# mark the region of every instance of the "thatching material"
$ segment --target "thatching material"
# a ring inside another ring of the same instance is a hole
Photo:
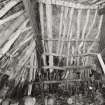
[[[31,41],[33,37],[33,36],[29,22],[29,20],[27,18],[26,12],[25,14],[24,11],[20,9],[20,11],[16,10],[18,11],[13,14],[10,13],[8,17],[3,17],[4,15],[6,15],[6,13],[11,11],[11,8],[15,9],[16,12],[15,6],[19,3],[21,2],[19,0],[17,1],[8,1],[6,5],[0,10],[1,14],[1,18],[4,18],[0,20],[0,29],[2,30],[0,36],[1,39],[0,44],[0,64],[1,72],[10,76],[9,78],[10,80],[15,78],[18,77],[19,74],[18,74],[23,66],[24,66],[29,59],[33,50],[30,49],[35,49],[35,45],[36,44],[31,43],[33,44],[30,43]],[[20,75],[20,79],[22,77],[21,73]],[[21,54],[18,54],[18,52],[21,52]],[[34,44],[34,47],[31,47],[33,46]],[[27,46],[31,46],[30,47],[29,47]],[[28,44],[32,44],[30,45]],[[27,49],[29,48],[29,50]],[[24,54],[24,58],[23,56]],[[16,69],[16,73],[15,71]],[[19,68],[21,69],[18,69]]]
[[[11,36],[8,40],[7,42],[0,51],[0,55],[1,53],[0,58],[10,49],[10,48],[13,43],[14,43],[21,33],[25,31],[30,29],[31,28],[26,28],[25,30],[25,24],[26,26],[27,22],[26,20],[22,25],[23,26],[20,26],[18,30],[14,33],[13,32],[13,36],[12,34]]]
[[[7,22],[16,18],[22,14],[23,12],[24,11],[20,11],[10,16],[5,19],[0,20],[0,25],[1,25]]]
[[[8,28],[5,32],[1,32],[0,39],[0,47],[6,42],[13,32],[15,32],[18,28],[24,21],[25,20],[25,16],[23,15],[22,15],[20,17],[15,20],[13,24],[9,27]],[[2,36],[3,34],[3,38]]]
[[[3,7],[0,11],[0,18],[4,16],[12,7],[13,9],[13,5],[14,6],[20,2],[19,0],[15,1],[11,1],[6,4],[5,7]]]

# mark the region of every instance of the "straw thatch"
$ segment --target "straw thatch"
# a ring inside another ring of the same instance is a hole
[[[30,23],[26,12],[24,11],[24,7],[22,1],[18,0],[4,0],[6,1],[1,1],[2,8],[0,10],[0,32],[1,30],[0,37],[0,69],[1,77],[0,75],[1,79],[4,74],[9,75],[9,80],[13,79],[15,78],[19,83],[19,80],[22,79],[23,82],[25,81],[28,75],[29,71],[28,70],[26,71],[24,67],[24,65],[30,63],[31,56],[34,56],[31,54],[35,52],[35,41],[33,41],[33,33],[31,29]],[[21,78],[26,78],[24,79]]]

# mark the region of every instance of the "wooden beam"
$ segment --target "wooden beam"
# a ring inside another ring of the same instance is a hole
[[[32,27],[34,34],[33,39],[35,40],[36,44],[36,53],[38,65],[38,69],[41,70],[42,67],[41,62],[41,56],[43,52],[42,42],[41,39],[42,39],[41,36],[42,38],[41,31],[40,21],[39,10],[39,5],[37,1],[38,0],[23,0],[24,5],[29,17]],[[32,88],[32,84],[29,84],[28,93],[28,95],[31,95]],[[29,80],[30,82],[33,80]]]
[[[43,48],[41,38],[42,40],[41,29],[40,22],[39,9],[39,5],[37,1],[38,0],[23,0],[23,2],[25,6],[25,8],[27,12],[30,19],[31,24],[33,29],[34,35],[33,39],[36,41],[36,49],[38,64],[38,68],[41,68],[41,56],[43,52]]]
[[[100,35],[99,48],[99,52],[103,52],[102,51],[105,47],[105,13],[103,17],[103,22],[102,23]],[[105,53],[104,52],[104,54],[105,54]],[[103,55],[102,54],[102,56],[103,56]]]

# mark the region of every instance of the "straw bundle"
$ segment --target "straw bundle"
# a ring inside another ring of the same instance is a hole
[[[31,56],[35,51],[35,41],[31,41],[33,40],[33,32],[32,32],[30,24],[29,19],[27,19],[27,15],[23,8],[23,4],[20,0],[16,0],[12,1],[13,0],[9,0],[7,1],[3,1],[0,3],[4,5],[3,6],[0,10],[0,31],[1,29],[0,38],[0,71],[2,74],[2,75],[6,74],[9,75],[9,80],[16,79],[16,81],[17,85],[20,79],[22,82],[23,83],[27,78],[29,71],[26,71],[27,68],[23,68],[27,63],[29,59],[32,59]],[[30,74],[30,79],[31,77],[31,72]],[[36,62],[35,58],[34,61]],[[30,72],[32,71],[31,69]],[[34,65],[34,62],[33,63]]]

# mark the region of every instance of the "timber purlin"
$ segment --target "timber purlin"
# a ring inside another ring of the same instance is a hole
[[[41,84],[39,85],[44,84],[62,84],[60,83],[64,84],[62,83],[66,84],[65,83],[69,84],[73,82],[78,82],[76,83],[80,82],[84,82],[85,83],[90,81],[86,80],[76,79],[77,80],[73,79],[75,80],[63,80],[59,81],[58,79],[58,81],[54,80],[42,81],[37,82],[35,81],[28,82],[28,84]],[[92,82],[102,83],[104,81],[99,80],[95,80]]]
[[[71,7],[77,9],[97,9],[98,7],[98,5],[93,5],[91,6],[87,5],[89,6],[78,3],[77,4],[75,3],[70,2],[66,1],[58,0],[38,0],[39,3],[42,3],[51,5],[51,4],[60,6]]]
[[[91,69],[96,67],[92,65],[87,65],[85,66],[65,66],[61,67],[57,66],[59,67],[55,66],[44,66],[41,68],[46,69],[51,69],[52,67],[52,69],[66,71],[67,70],[78,69],[80,71],[86,69],[84,70],[88,69],[86,70]],[[29,68],[38,69],[40,69],[36,66],[25,65],[25,68]]]

